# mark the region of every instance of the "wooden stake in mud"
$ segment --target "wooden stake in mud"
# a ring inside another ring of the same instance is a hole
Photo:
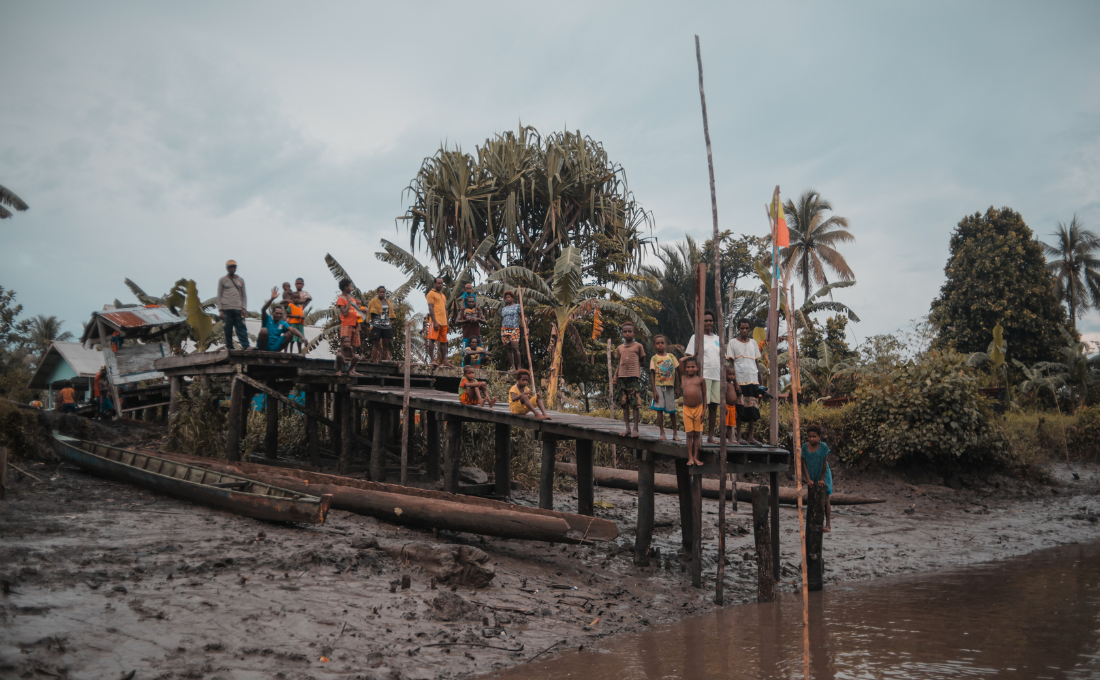
[[[690,497],[691,501],[692,525],[691,580],[694,587],[701,587],[701,538],[702,532],[701,523],[702,475],[694,470],[690,470],[691,474]],[[700,262],[696,268],[696,313],[695,356],[699,372],[703,376],[705,356],[705,339],[704,320],[706,265]],[[706,398],[704,394],[704,419],[707,411]]]
[[[411,415],[410,411],[411,367],[411,326],[406,322],[405,333],[404,356],[404,371],[402,417],[400,485],[405,486],[408,482],[408,452],[410,421]]]
[[[772,235],[773,267],[768,319],[769,367],[769,393],[774,397],[769,407],[770,423],[769,444],[776,447],[779,443],[779,432],[778,405],[775,400],[778,390],[778,369],[777,365],[779,288],[778,259],[776,240],[774,236],[776,232],[777,214],[769,211],[769,219]],[[778,581],[781,577],[780,544],[778,494],[779,483],[777,472],[770,472],[769,483],[772,489],[770,496],[771,504],[771,536],[774,577]],[[777,184],[773,194],[773,205],[780,200],[780,189]]]
[[[695,35],[695,41],[699,78],[699,87],[709,172],[713,223],[714,263],[714,280],[716,307],[715,329],[719,337],[719,348],[725,348],[725,331],[721,287],[720,242],[712,148],[709,132],[703,78],[700,43],[698,35]],[[724,593],[725,516],[726,502],[727,429],[725,425],[726,403],[726,370],[720,370],[720,397],[717,420],[720,432],[719,468],[720,482],[718,521],[718,551],[715,602],[719,605],[723,605]]]
[[[803,653],[804,679],[810,680],[809,613],[806,533],[803,522],[800,424],[798,401],[800,385],[800,372],[793,315],[794,286],[792,284],[788,300],[787,333],[788,337],[789,365],[791,379],[790,390],[792,405],[792,420],[794,463],[796,482],[796,497],[802,562],[801,569],[803,616],[803,636],[804,648]]]
[[[758,581],[758,602],[771,602],[775,600],[775,582],[772,561],[771,537],[768,525],[769,515],[769,496],[768,487],[762,486],[754,486],[751,495]]]
[[[533,368],[533,364],[531,356],[529,336],[529,329],[526,320],[523,300],[522,287],[517,286],[518,302],[519,301],[521,321],[524,331],[524,337],[528,362],[528,369],[530,372],[530,387],[536,404],[538,393],[537,382]]]
[[[611,340],[606,338],[608,377],[608,397],[610,416],[610,420],[616,420],[613,383],[613,378]],[[611,443],[612,467],[617,469],[617,446]]]

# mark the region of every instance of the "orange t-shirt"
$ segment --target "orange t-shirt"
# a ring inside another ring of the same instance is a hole
[[[338,307],[345,304],[345,308],[341,315],[341,326],[354,326],[358,325],[360,318],[358,313],[349,302],[349,297],[341,295],[337,301]]]
[[[72,387],[67,387],[60,390],[60,395],[63,404],[71,404],[75,403],[75,391]]]

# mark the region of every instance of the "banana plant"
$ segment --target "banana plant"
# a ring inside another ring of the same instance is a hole
[[[583,257],[580,249],[567,245],[556,260],[551,281],[546,281],[535,272],[523,266],[509,266],[495,272],[489,277],[490,284],[507,284],[524,287],[524,302],[535,302],[537,306],[529,314],[543,314],[553,319],[558,331],[551,356],[551,372],[547,397],[551,407],[556,404],[558,383],[561,377],[562,351],[565,338],[569,336],[572,342],[583,345],[583,339],[573,324],[576,320],[592,316],[597,309],[604,313],[623,315],[633,322],[638,333],[648,335],[649,331],[641,317],[630,308],[612,300],[614,293],[607,287],[596,285],[585,285],[583,278]]]
[[[1033,406],[1037,409],[1037,400],[1040,390],[1048,388],[1057,404],[1057,391],[1066,385],[1065,378],[1067,370],[1064,364],[1053,362],[1038,362],[1029,367],[1018,360],[1013,358],[1012,363],[1018,367],[1024,379],[1018,386],[1019,393],[1031,395]]]
[[[860,375],[857,365],[853,362],[841,360],[829,347],[826,341],[822,341],[817,349],[818,359],[799,357],[800,368],[805,369],[802,373],[802,377],[807,378],[822,391],[822,399],[833,396],[831,391],[833,382],[839,378],[852,377]],[[785,352],[777,358],[781,366],[789,362],[789,352]]]
[[[1007,369],[1006,360],[1007,342],[1003,337],[1003,327],[999,324],[993,328],[993,338],[986,352],[977,352],[970,354],[967,358],[967,365],[974,368],[978,368],[988,366],[994,381],[994,387],[999,386],[999,377],[1004,377],[1007,383]]]

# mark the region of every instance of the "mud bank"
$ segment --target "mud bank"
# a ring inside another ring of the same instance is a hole
[[[12,490],[0,513],[0,677],[123,678],[458,678],[541,659],[563,650],[597,649],[605,638],[713,610],[717,501],[704,501],[704,588],[694,590],[680,564],[678,513],[675,496],[657,497],[654,544],[662,556],[646,569],[631,564],[636,494],[597,488],[597,499],[614,505],[596,514],[617,521],[622,535],[614,545],[562,546],[413,530],[334,510],[323,526],[287,526],[246,519],[99,479],[65,466],[33,464],[26,468],[43,482],[11,473]],[[886,504],[833,509],[833,531],[826,539],[826,583],[960,566],[1100,537],[1100,466],[1074,465],[1077,480],[1064,465],[1054,467],[1052,487],[993,476],[957,490],[892,474],[838,474],[838,490],[888,498]],[[392,557],[377,546],[398,542],[472,545],[490,554],[496,577],[484,588],[433,586],[424,566]],[[727,596],[731,603],[753,601],[755,577],[748,506],[731,514],[727,553]],[[787,590],[796,587],[798,563],[795,509],[783,509],[782,555]],[[561,492],[556,509],[575,510],[575,497]],[[516,501],[536,506],[536,493],[518,493]]]

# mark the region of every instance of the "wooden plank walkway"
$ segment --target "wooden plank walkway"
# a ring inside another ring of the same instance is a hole
[[[626,437],[622,435],[624,427],[622,421],[567,412],[549,411],[551,420],[540,420],[528,415],[516,415],[511,413],[505,401],[501,400],[492,408],[470,406],[461,403],[457,394],[428,388],[412,388],[410,392],[410,409],[440,412],[466,421],[494,423],[533,430],[541,435],[563,439],[581,439],[601,442],[632,450],[645,451],[665,457],[687,459],[685,433],[681,431],[679,441],[661,440],[657,426],[641,424],[638,437]],[[743,473],[783,471],[789,466],[790,454],[787,450],[765,445],[754,446],[730,444],[727,448],[728,473]],[[349,387],[352,398],[397,407],[402,405],[402,387],[372,386]],[[704,461],[716,464],[720,446],[703,443],[702,452]]]

